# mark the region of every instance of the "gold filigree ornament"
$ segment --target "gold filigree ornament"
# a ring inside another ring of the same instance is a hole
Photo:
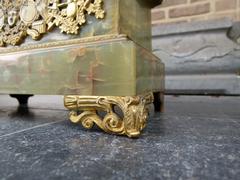
[[[37,5],[35,1],[33,0],[3,0],[1,1],[0,10],[0,46],[8,45],[19,45],[26,36],[29,35],[35,40],[39,38],[41,34],[46,32],[39,32],[35,27],[35,23],[36,23],[42,19],[42,18],[37,9]],[[43,22],[40,26],[44,26]]]
[[[64,101],[65,107],[71,110],[70,115],[70,120],[74,123],[79,123],[83,125],[86,129],[91,129],[95,124],[107,133],[121,135],[126,135],[129,137],[138,137],[143,129],[146,125],[148,114],[148,105],[153,103],[153,96],[152,92],[142,96],[87,96],[65,96]],[[106,113],[101,114],[102,111]]]
[[[46,33],[56,26],[60,28],[62,32],[69,34],[78,34],[81,26],[86,23],[86,15],[94,14],[96,18],[100,19],[104,18],[105,13],[102,8],[103,0],[0,0],[0,46],[13,45],[13,46],[18,45],[29,35],[32,39],[37,40],[41,37],[41,35]]]
[[[95,14],[96,18],[100,19],[104,18],[104,14],[105,14],[104,10],[102,10],[102,5],[103,1],[101,0],[93,0],[95,1],[87,0],[69,0],[65,3],[61,3],[60,4],[58,0],[53,0],[50,7],[48,12],[49,16],[48,23],[48,28],[51,29],[54,25],[59,27],[61,30],[61,32],[64,32],[68,34],[78,34],[81,25],[85,24],[86,22],[86,13],[90,15],[91,14]]]

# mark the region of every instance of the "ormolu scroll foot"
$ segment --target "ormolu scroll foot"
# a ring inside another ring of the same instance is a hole
[[[116,96],[64,96],[64,103],[65,107],[71,110],[70,115],[70,120],[74,123],[81,123],[85,128],[90,129],[95,125],[96,125],[106,132],[112,134],[122,135],[126,135],[129,137],[138,137],[145,126],[148,116],[148,105],[152,103],[154,98],[152,93],[141,96],[122,96],[124,97]],[[103,118],[99,113],[101,111],[105,112],[106,116],[105,114]]]

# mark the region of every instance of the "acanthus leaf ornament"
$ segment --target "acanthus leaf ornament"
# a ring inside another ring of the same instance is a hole
[[[14,45],[13,46],[21,44],[24,39],[28,36],[32,36],[32,39],[37,40],[44,34],[50,31],[55,27],[59,27],[62,33],[71,34],[78,34],[82,25],[86,23],[86,14],[93,14],[98,19],[104,18],[105,13],[102,8],[103,0],[0,0],[0,46]]]

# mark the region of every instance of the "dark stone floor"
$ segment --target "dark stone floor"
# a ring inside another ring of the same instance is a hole
[[[147,128],[139,139],[133,139],[105,134],[98,130],[88,131],[79,126],[71,124],[67,119],[68,112],[63,108],[62,101],[62,97],[54,96],[36,96],[30,99],[30,109],[18,109],[16,100],[12,99],[7,96],[1,95],[0,98],[0,179],[32,180],[39,179],[67,179],[71,180],[76,179],[117,179],[121,180],[136,179],[209,179],[213,180],[228,179],[234,179],[238,180],[240,177],[240,97],[223,97],[219,98],[211,97],[172,97],[170,96],[166,98],[166,112],[163,114],[157,113],[150,118]]]

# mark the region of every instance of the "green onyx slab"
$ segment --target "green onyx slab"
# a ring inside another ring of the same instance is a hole
[[[57,47],[36,49],[25,51],[8,53],[0,55],[0,93],[15,94],[28,94],[67,95],[71,94],[86,95],[109,96],[131,96],[152,91],[163,91],[164,87],[164,67],[160,60],[144,48],[125,38],[117,38],[110,41],[102,41],[95,43],[85,43],[65,46],[61,48]]]

